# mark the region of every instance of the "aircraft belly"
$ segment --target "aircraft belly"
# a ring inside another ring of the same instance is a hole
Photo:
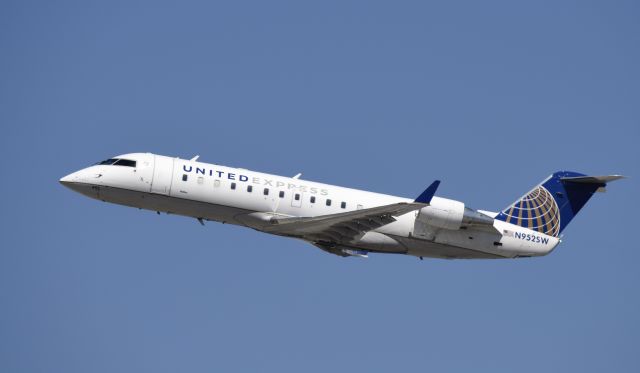
[[[358,248],[376,252],[395,253],[404,253],[408,250],[404,245],[393,237],[374,231],[368,231],[360,239],[353,243],[353,246]]]
[[[393,237],[408,248],[405,254],[414,256],[447,259],[493,259],[506,258],[503,256],[492,253],[440,243],[418,239],[405,237]]]
[[[241,224],[234,219],[235,216],[249,212],[243,209],[221,205],[186,199],[151,193],[139,192],[125,189],[106,187],[100,187],[99,199],[104,201],[127,206],[191,217],[234,224]]]
[[[371,252],[384,253],[405,254],[414,256],[447,259],[498,259],[506,257],[497,254],[466,248],[412,238],[390,235],[386,235],[376,232],[368,232],[359,240],[350,244],[346,243],[340,245],[345,247],[366,250]]]

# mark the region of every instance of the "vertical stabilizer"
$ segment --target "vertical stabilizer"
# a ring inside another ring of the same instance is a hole
[[[591,176],[569,171],[557,171],[521,198],[498,214],[496,219],[527,228],[548,235],[557,237],[566,227],[598,189],[605,187],[607,182],[613,181],[623,177],[618,175],[604,176]]]

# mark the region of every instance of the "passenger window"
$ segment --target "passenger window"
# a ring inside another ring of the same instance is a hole
[[[268,195],[269,194],[269,190],[268,188],[264,188],[263,193],[264,195]]]
[[[199,184],[203,184],[204,178],[202,177],[198,177],[197,182]]]
[[[214,180],[214,187],[216,188],[220,186],[220,180]]]
[[[315,196],[311,196],[310,199],[310,203],[315,203],[316,199],[316,198]]]
[[[280,191],[279,194],[279,198],[284,198],[285,193],[284,191]]]
[[[341,208],[344,209],[346,208],[346,202],[341,202]]]
[[[248,185],[247,188],[247,192],[251,193],[252,191],[252,185]]]
[[[296,193],[294,197],[295,200],[298,201],[300,200],[300,194]]]
[[[332,200],[328,199],[326,201],[326,206],[331,206],[331,201]]]
[[[187,181],[188,179],[188,175],[184,174],[183,173],[182,180],[183,181]]]
[[[236,183],[234,182],[232,182],[230,186],[232,190],[235,190],[236,188]]]

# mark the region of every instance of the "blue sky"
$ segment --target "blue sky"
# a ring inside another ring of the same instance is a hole
[[[60,2],[4,1],[0,6],[0,163],[3,169],[0,250],[0,372],[31,372],[392,371],[593,372],[637,372],[639,368],[640,313],[637,228],[640,122],[640,11],[637,2],[494,1],[480,2],[194,2],[186,1]],[[115,154],[144,151],[188,158],[200,153],[202,161],[286,175],[301,173],[307,179],[414,198],[434,179],[442,179],[439,195],[463,200],[472,208],[500,210],[554,171],[564,169],[593,174],[620,173],[630,176],[594,198],[565,231],[564,243],[549,257],[528,260],[478,261],[418,260],[410,256],[373,255],[367,260],[337,258],[298,241],[264,235],[247,229],[211,223],[202,228],[195,220],[101,203],[71,192],[57,183],[61,176]]]

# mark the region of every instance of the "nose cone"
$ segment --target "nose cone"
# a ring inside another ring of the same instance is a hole
[[[82,170],[72,173],[61,178],[59,181],[62,185],[74,191],[82,194],[91,198],[98,198],[98,194],[99,188],[93,181],[84,176],[86,170]]]
[[[60,179],[59,181],[62,185],[67,186],[68,186],[75,181],[77,181],[77,177],[76,173],[72,173],[70,174],[65,176]]]

